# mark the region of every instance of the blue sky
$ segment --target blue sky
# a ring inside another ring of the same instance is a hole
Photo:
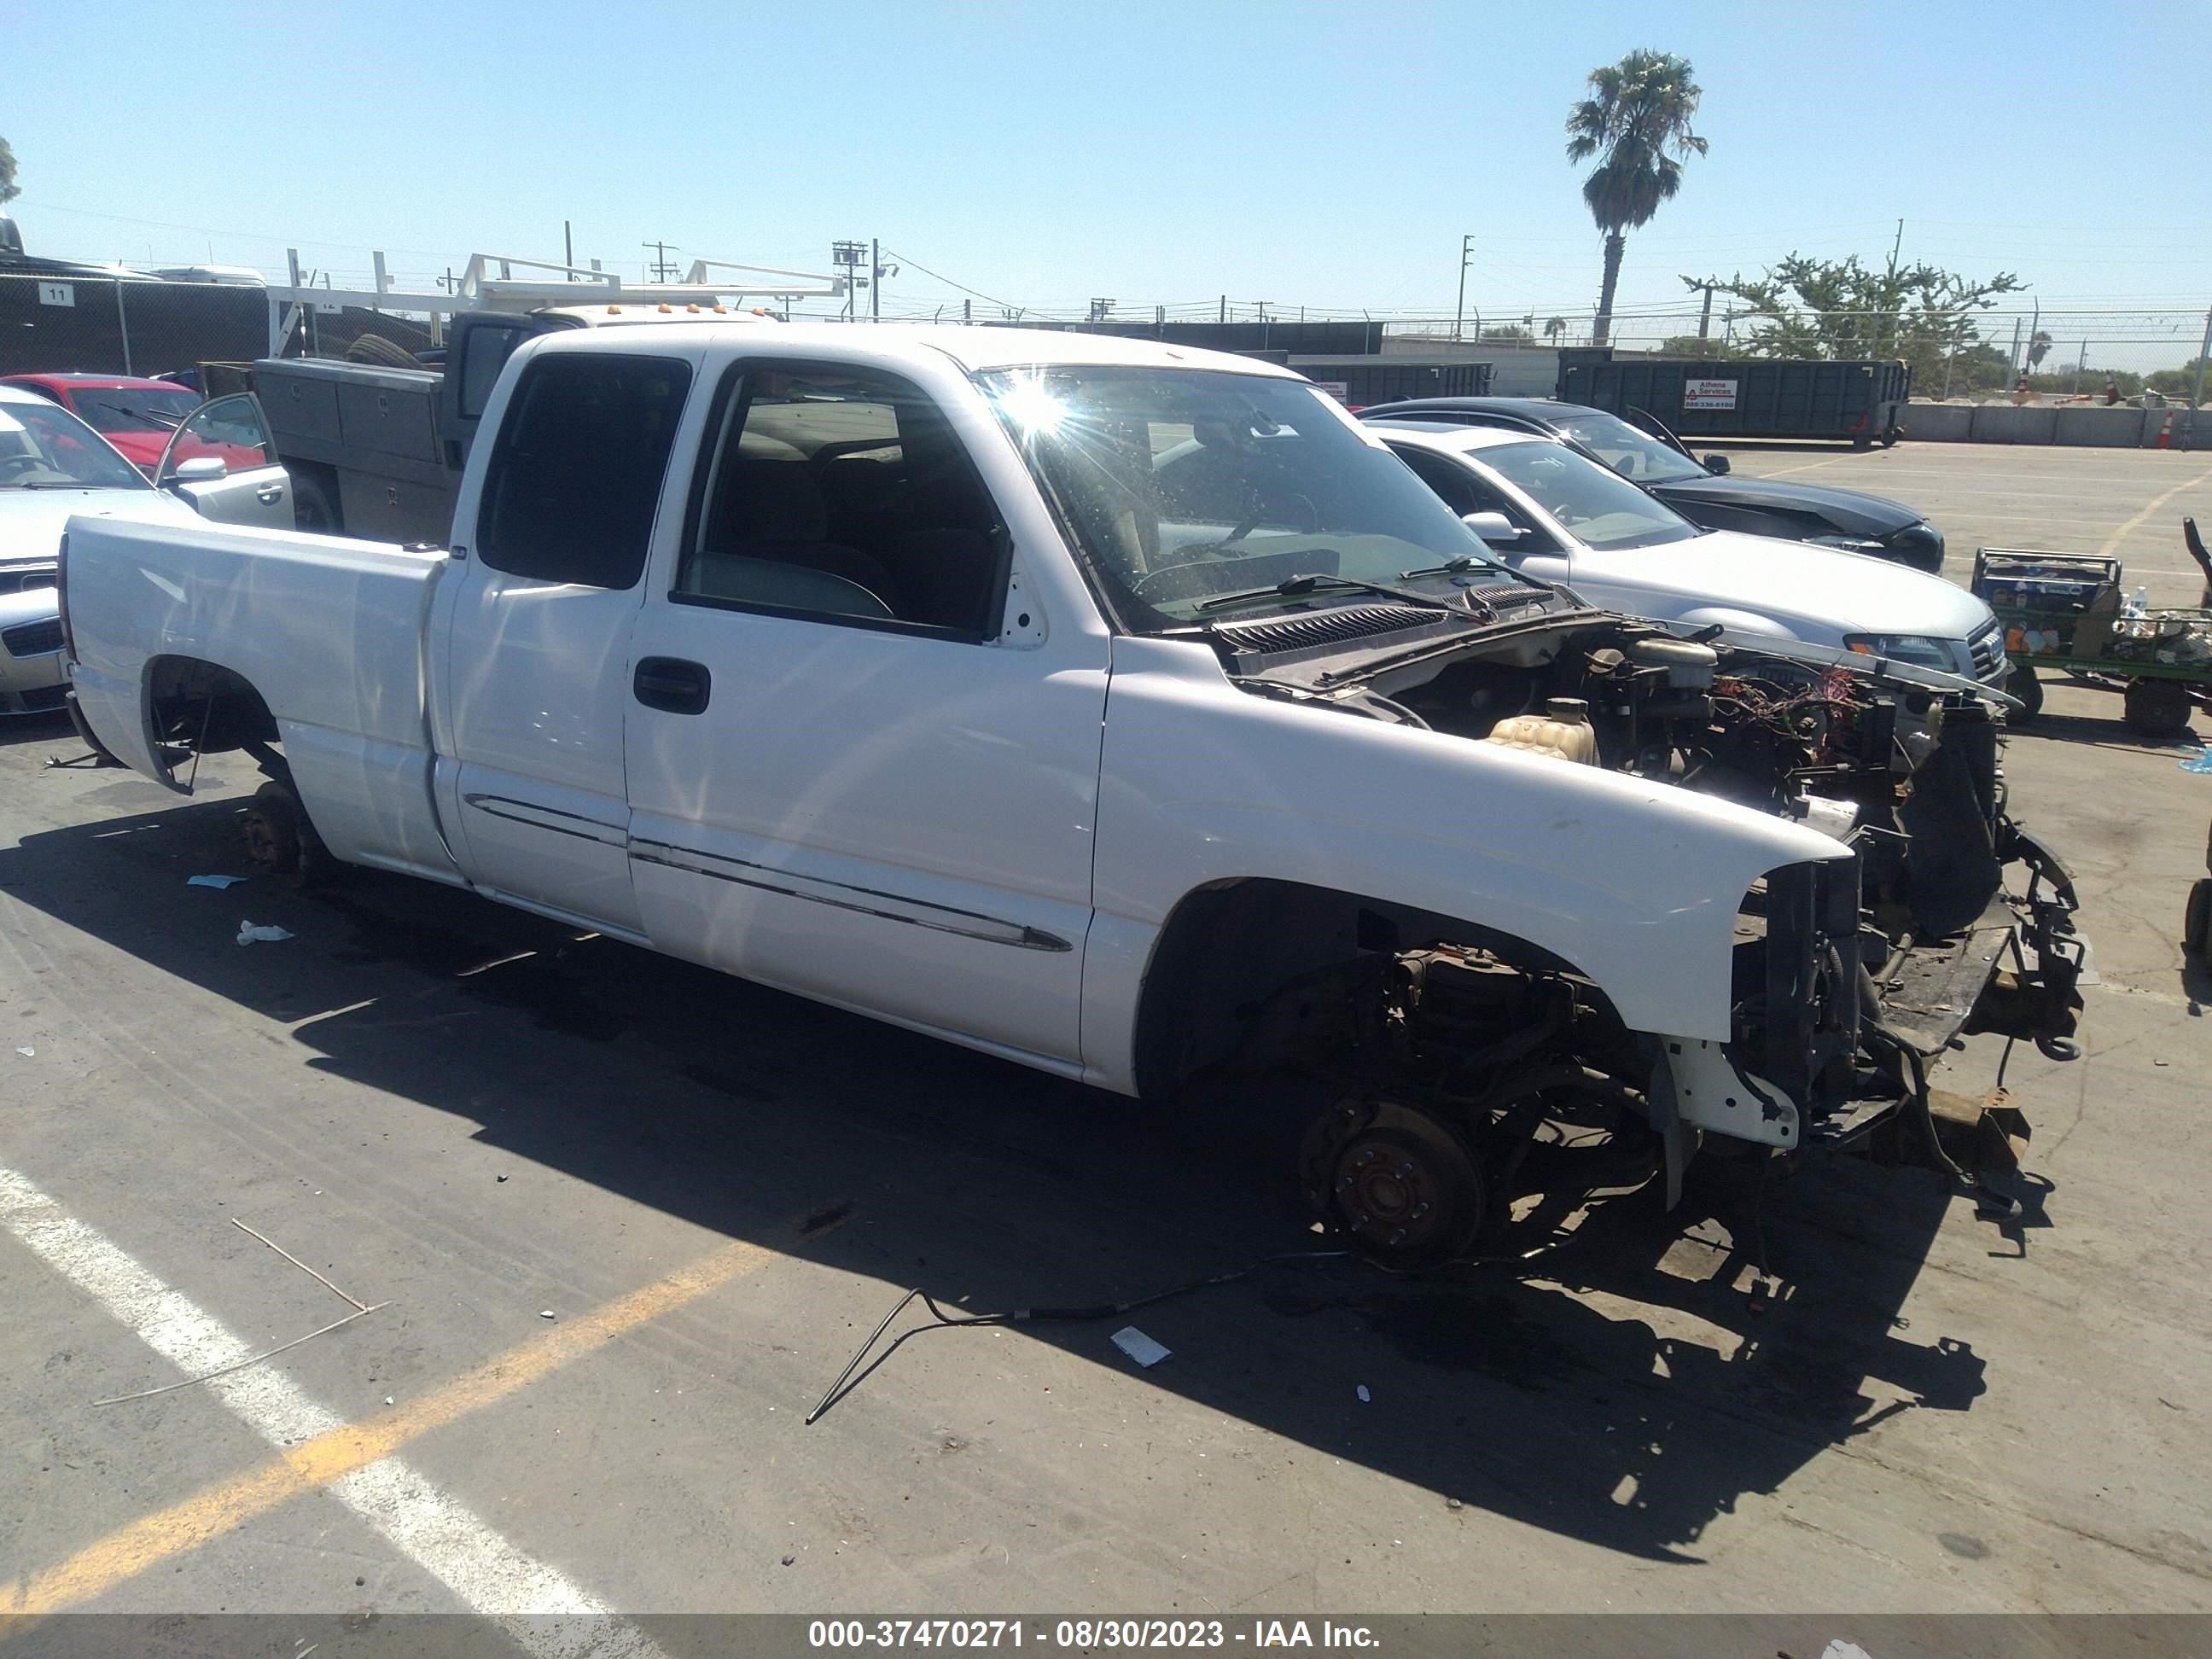
[[[1674,202],[1628,245],[1623,303],[1674,304],[1681,272],[1749,270],[1790,251],[1885,255],[1902,216],[1905,252],[1977,274],[2015,269],[2045,306],[2212,303],[2212,183],[2201,158],[2212,12],[2203,0],[2124,5],[1888,6],[1322,4],[832,4],[733,7],[540,3],[37,5],[10,0],[0,125],[21,167],[15,215],[34,251],[93,259],[216,260],[280,270],[288,243],[312,266],[365,283],[373,246],[416,281],[479,251],[558,257],[562,218],[574,221],[578,252],[639,270],[650,237],[695,254],[824,270],[832,238],[878,236],[908,262],[884,294],[887,312],[957,305],[961,285],[1033,308],[1214,301],[1450,312],[1462,233],[1475,234],[1468,297],[1487,318],[1591,307],[1600,250],[1560,145],[1564,113],[1590,67],[1645,44],[1691,57],[1706,93],[1698,125],[1712,146]]]

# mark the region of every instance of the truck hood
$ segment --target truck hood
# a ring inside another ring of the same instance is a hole
[[[154,489],[82,489],[40,490],[0,489],[0,568],[53,562],[62,533],[70,518],[79,515],[195,521],[196,514],[173,497]]]
[[[1988,624],[1991,615],[1985,603],[1953,583],[1878,558],[1784,540],[1722,531],[1657,546],[1612,550],[1577,549],[1571,556],[1571,583],[1583,596],[1606,608],[1664,621],[1730,612],[1767,620],[1800,639],[1835,646],[1847,635],[1908,635],[1965,641]]]
[[[1923,515],[1896,501],[1855,489],[1761,478],[1707,475],[1650,484],[1651,492],[1669,501],[1692,501],[1804,514],[1810,510],[1844,533],[1877,539],[1919,522]]]

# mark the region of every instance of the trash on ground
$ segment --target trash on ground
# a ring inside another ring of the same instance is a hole
[[[553,1320],[557,1316],[556,1311],[549,1309],[541,1310],[539,1316],[544,1319]]]
[[[277,942],[291,939],[295,936],[286,929],[272,925],[256,925],[248,921],[241,923],[236,943],[241,945],[254,942]]]
[[[26,1057],[35,1057],[36,1050],[34,1047],[26,1045],[18,1047],[16,1050],[18,1054]]]
[[[2193,757],[2179,762],[2179,769],[2191,773],[2212,775],[2212,746],[2201,749]]]
[[[1371,1403],[1371,1395],[1367,1386],[1364,1384],[1357,1385],[1355,1392],[1358,1399],[1363,1403]]]
[[[1111,1339],[1113,1343],[1142,1368],[1149,1368],[1169,1356],[1170,1350],[1131,1325],[1114,1333]]]
[[[202,874],[188,877],[186,884],[222,890],[246,881],[249,878],[240,876],[219,874]]]

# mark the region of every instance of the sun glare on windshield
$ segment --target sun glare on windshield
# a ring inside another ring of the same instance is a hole
[[[1067,404],[1048,390],[1040,377],[1025,376],[1011,380],[995,399],[1002,411],[1024,435],[1053,434],[1058,430],[1069,414]]]

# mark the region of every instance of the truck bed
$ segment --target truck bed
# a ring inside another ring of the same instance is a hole
[[[155,701],[196,664],[211,665],[244,679],[266,706],[301,794],[316,801],[316,827],[338,858],[452,880],[459,878],[432,812],[424,656],[428,609],[447,555],[369,542],[262,530],[74,518],[68,529],[64,585],[76,657],[71,680],[88,715],[127,765],[181,792],[152,730]]]

